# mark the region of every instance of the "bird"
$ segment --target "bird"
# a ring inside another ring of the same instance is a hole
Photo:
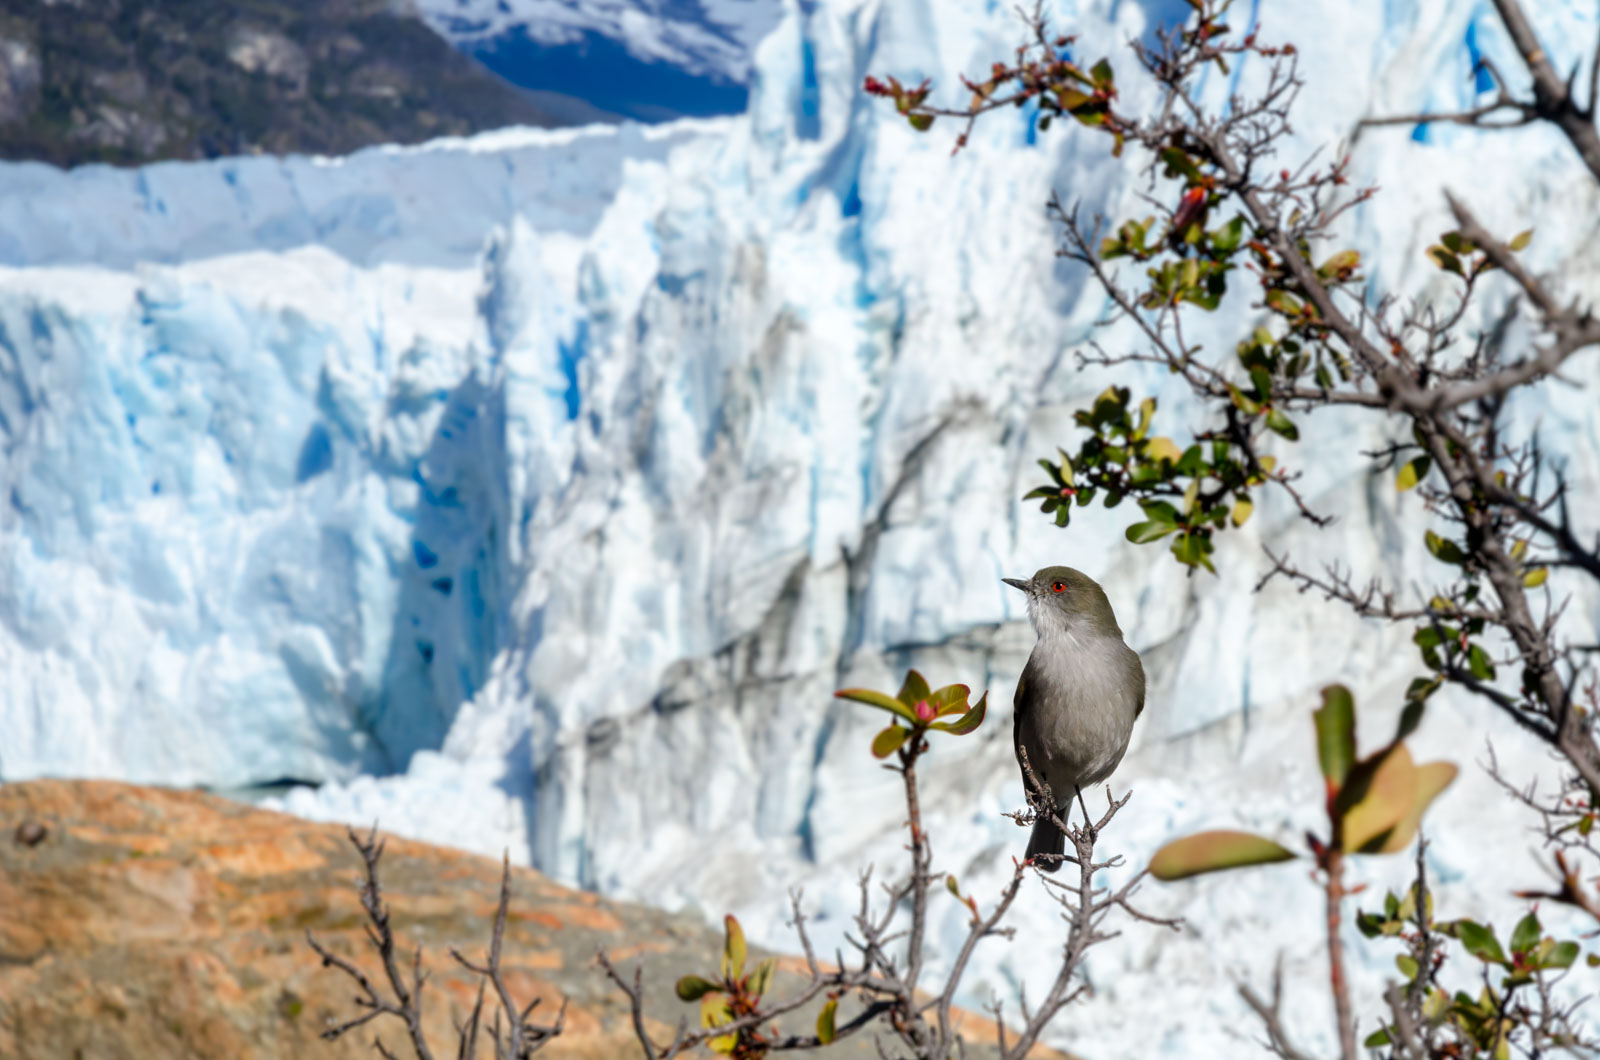
[[[1107,595],[1091,577],[1069,566],[1048,566],[1026,579],[1002,578],[1005,583],[1024,592],[1037,640],[1019,679],[1014,698],[1013,744],[1021,769],[1024,755],[1035,776],[1049,786],[1059,814],[1084,788],[1106,780],[1122,760],[1145,699],[1145,674],[1138,654],[1126,644]],[[1065,835],[1047,818],[1039,818],[1034,824],[1024,857],[1052,854],[1036,866],[1051,873],[1060,867]]]

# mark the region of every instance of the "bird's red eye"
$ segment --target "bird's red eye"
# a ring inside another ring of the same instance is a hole
[[[1066,591],[1067,587],[1066,583],[1061,581],[1055,581],[1051,587],[1053,592],[1060,593]]]

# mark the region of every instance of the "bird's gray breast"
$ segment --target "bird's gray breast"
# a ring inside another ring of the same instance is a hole
[[[1117,637],[1075,635],[1063,632],[1041,638],[1030,656],[1019,685],[1015,726],[1017,742],[1026,750],[1032,767],[1050,786],[1059,804],[1073,797],[1074,788],[1098,783],[1111,775],[1127,749],[1134,721],[1143,704],[1144,678],[1138,656]]]

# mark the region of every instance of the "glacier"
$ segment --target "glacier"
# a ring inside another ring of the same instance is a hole
[[[1107,377],[1073,361],[1106,306],[1082,273],[1058,262],[1041,206],[1050,190],[1115,218],[1139,208],[1140,181],[1092,135],[995,116],[955,158],[943,125],[920,137],[857,90],[865,73],[942,80],[1003,54],[1018,31],[1006,8],[915,0],[827,0],[792,6],[757,49],[746,116],[659,126],[504,132],[332,159],[235,159],[116,170],[0,165],[0,670],[0,777],[94,775],[230,789],[295,782],[273,805],[499,854],[604,893],[740,917],[762,943],[786,946],[784,888],[802,883],[824,950],[843,940],[859,866],[895,864],[902,814],[893,780],[865,752],[874,720],[829,698],[842,684],[893,685],[905,667],[990,690],[994,714],[981,734],[935,747],[924,782],[937,859],[981,900],[995,890],[1025,838],[999,815],[1022,802],[1007,739],[1010,691],[1033,637],[1002,576],[1069,561],[1103,582],[1151,678],[1149,706],[1113,787],[1136,793],[1107,840],[1134,864],[1182,830],[1235,824],[1290,838],[1314,823],[1320,796],[1307,717],[1320,684],[1343,679],[1358,692],[1366,742],[1385,732],[1416,664],[1406,638],[1272,586],[1254,595],[1262,543],[1376,574],[1426,570],[1418,506],[1351,453],[1383,443],[1373,424],[1328,414],[1279,456],[1306,469],[1305,492],[1340,521],[1315,532],[1272,499],[1218,552],[1222,575],[1186,578],[1162,551],[1125,543],[1123,513],[1083,510],[1064,533],[1017,499]],[[1331,22],[1312,4],[1261,6],[1262,33],[1295,39],[1308,80],[1293,151],[1342,140],[1381,195],[1353,215],[1350,234],[1383,282],[1425,296],[1440,284],[1420,253],[1447,225],[1440,189],[1456,187],[1496,231],[1538,225],[1528,259],[1576,292],[1596,289],[1596,189],[1557,134],[1537,127],[1492,135],[1439,126],[1351,135],[1363,114],[1452,108],[1473,101],[1472,50],[1513,61],[1488,7],[1413,0],[1347,9]],[[1264,981],[1281,949],[1293,1028],[1309,1046],[1328,1043],[1314,888],[1293,864],[1144,891],[1146,905],[1190,919],[1182,935],[1134,924],[1090,961],[1096,997],[1062,1017],[1054,1039],[1084,1057],[1233,1055],[1255,1035],[1230,980]],[[1464,775],[1434,810],[1430,870],[1450,911],[1507,924],[1532,861],[1481,862],[1479,843],[1523,850],[1527,825],[1479,770],[1485,733],[1513,776],[1547,772],[1548,759],[1478,704],[1444,696],[1414,740],[1419,755],[1457,760]],[[1517,412],[1568,453],[1579,523],[1600,524],[1600,431],[1593,360]],[[1113,54],[1187,5],[1096,1],[1055,7],[1086,49]],[[965,997],[977,1005],[1048,975],[1053,953],[997,943],[980,951]],[[1552,2],[1535,11],[1541,35],[1570,62],[1596,29],[1592,11]],[[1178,432],[1193,406],[1168,376],[1133,377]],[[1016,910],[1021,938],[1057,937],[1053,908],[1033,889]],[[1223,350],[1249,317],[1241,299],[1189,337]],[[1369,1011],[1391,956],[1359,944],[1356,984]],[[1360,863],[1360,879],[1381,886],[1405,878],[1404,858]],[[1575,636],[1600,623],[1600,600],[1575,585]],[[937,909],[944,947],[965,931],[953,900]]]
[[[657,121],[688,115],[705,116],[743,112],[747,103],[754,50],[776,25],[784,10],[778,0],[417,0],[415,12],[440,35],[506,79],[548,101],[578,98],[588,110],[615,118]]]
[[[544,45],[571,45],[587,37],[603,37],[620,42],[629,54],[648,63],[669,65],[690,75],[715,81],[743,84],[750,80],[753,51],[778,22],[784,8],[771,0],[503,0],[415,0],[416,12],[429,26],[459,47],[474,48],[518,33]]]

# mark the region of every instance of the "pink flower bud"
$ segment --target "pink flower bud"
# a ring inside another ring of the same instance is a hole
[[[916,716],[920,721],[927,722],[932,721],[937,715],[935,708],[925,700],[921,700],[916,704],[915,709]]]

